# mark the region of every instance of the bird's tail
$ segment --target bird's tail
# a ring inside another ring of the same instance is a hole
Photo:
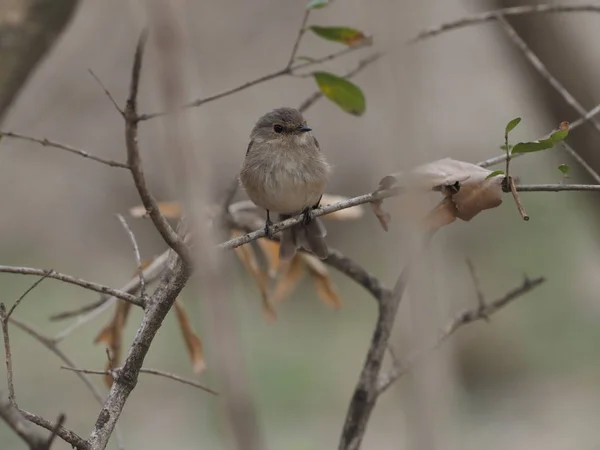
[[[280,245],[279,255],[280,259],[284,261],[293,258],[298,248],[304,248],[321,259],[327,258],[328,254],[328,249],[324,239],[327,233],[322,221],[318,218],[313,218],[307,225],[300,223],[290,228],[283,230]],[[280,220],[284,220],[292,216],[287,215],[280,215]]]

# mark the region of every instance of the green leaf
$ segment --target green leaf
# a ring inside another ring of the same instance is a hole
[[[569,173],[570,169],[570,167],[569,166],[565,164],[562,164],[558,166],[558,170],[562,172],[565,176]]]
[[[507,146],[505,145],[501,145],[500,148],[501,150],[505,151],[507,150]],[[514,147],[512,145],[508,145],[508,150],[510,150]]]
[[[516,144],[513,148],[511,154],[535,152],[552,148],[553,147],[568,136],[568,131],[569,124],[563,121],[560,125],[558,130],[551,134],[549,138],[541,140]]]
[[[505,136],[509,136],[507,135],[521,122],[521,118],[519,117],[517,117],[508,122],[505,128]]]
[[[307,9],[319,9],[324,7],[328,5],[329,1],[330,0],[312,0],[306,5]]]
[[[324,95],[339,106],[345,111],[353,115],[358,116],[362,115],[365,111],[366,107],[366,102],[363,93],[359,87],[347,80],[327,72],[315,72],[313,75],[319,88]]]
[[[496,170],[491,173],[485,178],[486,180],[490,178],[494,177],[498,175],[503,175],[506,173],[502,170]]]
[[[359,44],[367,38],[361,31],[352,28],[344,27],[328,27],[312,26],[308,28],[319,36],[328,40],[342,43],[351,46]]]

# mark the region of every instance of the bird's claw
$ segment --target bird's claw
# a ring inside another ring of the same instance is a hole
[[[302,221],[303,225],[307,225],[311,222],[313,218],[312,211],[310,208],[305,208],[302,214]]]
[[[271,220],[267,219],[266,221],[264,230],[266,235],[269,239],[272,239],[273,238],[273,234],[272,227],[273,223]]]

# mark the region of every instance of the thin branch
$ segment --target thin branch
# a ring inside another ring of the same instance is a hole
[[[52,278],[67,283],[79,286],[86,289],[94,291],[99,293],[113,296],[138,306],[143,307],[143,302],[138,298],[130,294],[102,285],[73,277],[69,275],[63,274],[50,269],[41,269],[25,267],[10,266],[0,265],[0,273],[7,273],[38,276]]]
[[[124,117],[124,111],[120,108],[118,104],[110,92],[104,85],[97,75],[90,69],[88,69],[88,71],[93,78],[94,78],[110,101],[118,112]]]
[[[498,20],[506,34],[511,41],[523,54],[535,69],[559,94],[565,101],[569,105],[581,115],[586,115],[587,111],[570,93],[561,82],[553,76],[543,63],[518,34],[512,25],[503,17],[499,17]],[[597,183],[600,183],[600,177],[597,172],[590,167],[567,143],[562,146],[580,162]],[[600,133],[600,122],[593,117],[589,117],[589,123]]]
[[[146,355],[157,332],[177,297],[187,282],[190,276],[190,267],[182,263],[178,257],[174,269],[168,269],[155,292],[149,299],[148,305],[144,310],[144,316],[130,349],[124,364],[117,377],[115,378],[107,398],[97,419],[88,441],[92,450],[104,450],[128,398],[137,383],[139,371],[142,367]]]
[[[375,276],[370,273],[358,263],[354,261],[337,250],[329,247],[329,256],[322,262],[336,269],[360,285],[366,290],[379,302],[389,293],[389,289]],[[264,224],[264,220],[253,214],[235,213],[232,214],[230,227],[241,230],[252,230],[260,227]],[[280,240],[280,236],[276,235],[271,238],[276,241]],[[299,250],[305,252],[304,248]]]
[[[481,319],[485,319],[498,311],[513,301],[538,287],[546,281],[545,277],[540,277],[532,279],[526,277],[522,285],[510,291],[502,297],[482,307],[461,312],[444,327],[437,338],[432,344],[414,352],[409,356],[403,364],[396,365],[388,372],[381,375],[378,385],[378,393],[380,394],[390,387],[393,382],[403,375],[419,360],[438,348],[456,331],[463,326]]]
[[[42,139],[32,137],[12,132],[0,131],[0,137],[5,137],[27,141],[39,144],[45,147],[50,147],[63,150],[89,159],[109,166],[114,167],[129,169],[127,164],[95,156],[83,150],[79,149],[44,138]]]
[[[51,431],[51,435],[48,438],[44,448],[49,450],[51,447],[59,431],[63,426],[66,420],[66,416],[65,415],[61,413],[58,417],[56,423],[54,427]]]
[[[325,206],[312,210],[313,217],[317,217],[344,209],[355,206],[391,197],[398,194],[398,190],[390,189],[392,190],[384,190],[356,197]],[[227,241],[218,245],[219,249],[231,249],[250,242],[262,237],[266,236],[264,228]],[[301,222],[302,218],[300,215],[274,224],[270,229],[275,233],[291,227]]]
[[[356,387],[353,394],[347,413],[338,448],[340,450],[359,450],[370,417],[378,398],[378,383],[379,375],[399,306],[407,285],[409,274],[416,261],[410,260],[401,272],[392,291],[388,291],[384,297],[379,303],[378,315],[367,356]],[[435,231],[427,233],[424,237],[421,253],[430,241]]]
[[[61,425],[60,427],[47,420],[42,417],[22,409],[18,409],[25,419],[32,423],[48,430],[55,434],[74,448],[81,450],[89,450],[89,444],[77,434]]]
[[[29,446],[30,450],[48,450],[47,442],[47,438],[41,433],[39,429],[34,428],[23,416],[15,405],[7,398],[3,395],[0,399],[0,416],[11,429]]]
[[[128,234],[133,248],[136,260],[140,282],[140,290],[142,299],[146,299],[146,282],[144,277],[140,252],[137,241],[133,232],[125,219],[121,214],[117,214],[117,216],[122,225]]]
[[[60,320],[77,316],[88,313],[93,314],[96,309],[100,308],[107,302],[111,303],[115,301],[117,297],[104,295],[95,303],[86,305],[82,307],[56,314],[50,317],[51,320]],[[170,250],[170,248],[154,259],[150,265],[145,268],[142,272],[147,283],[151,283],[160,277],[167,261]],[[137,275],[129,280],[125,285],[121,287],[120,291],[128,293],[133,295],[140,287],[141,283],[139,275]]]
[[[213,95],[193,101],[183,106],[184,109],[198,107],[210,102],[226,97],[249,88],[280,77],[294,74],[297,70],[304,69],[332,60],[364,47],[371,45],[371,39],[365,39],[362,43],[352,46],[347,47],[323,57],[284,68],[234,87]],[[158,113],[142,114],[138,116],[138,121],[143,121],[166,115],[170,112],[160,112]]]
[[[28,334],[33,338],[39,342],[58,357],[65,364],[71,367],[76,367],[76,365],[58,346],[58,341],[49,337],[45,336],[40,333],[32,326],[24,322],[11,317],[9,321],[16,326]],[[87,375],[83,374],[78,374],[78,376],[84,384],[90,391],[99,404],[103,404],[104,400],[102,394],[98,389],[91,381]],[[123,446],[121,432],[117,429],[116,438],[118,444],[121,449]]]
[[[505,178],[508,182],[509,188],[515,202],[517,206],[519,212],[523,220],[528,221],[530,218],[526,212],[516,188],[513,177],[509,176]]]
[[[318,217],[355,206],[399,195],[401,191],[397,189],[391,189],[389,190],[382,190],[348,199],[321,207],[312,211],[313,217]],[[516,190],[520,192],[577,191],[600,191],[600,185],[568,184],[534,184],[530,185],[516,185]],[[227,241],[218,245],[219,249],[232,249],[266,236],[264,229],[259,229],[252,232]],[[299,216],[275,223],[271,228],[274,234],[297,224],[303,219]]]
[[[578,119],[569,124],[569,131],[571,132],[575,129],[586,123],[593,117],[600,113],[600,103]],[[506,159],[506,153],[475,163],[478,165],[485,168],[504,162]],[[571,153],[575,155],[575,151],[571,148],[564,141],[560,143]],[[587,165],[582,163],[585,169],[595,178],[593,169]],[[519,153],[511,156],[511,160],[526,155],[526,153]],[[544,139],[550,136],[551,133],[549,133],[539,139]],[[576,159],[581,163],[582,159],[577,155]]]
[[[483,310],[485,307],[485,298],[482,290],[481,289],[479,278],[477,272],[473,263],[470,258],[466,258],[466,264],[470,273],[473,284],[476,294],[479,310]],[[396,361],[400,361],[397,358]]]
[[[360,72],[368,66],[378,60],[384,54],[380,53],[375,53],[366,58],[360,60],[356,68],[349,72],[344,75],[343,78],[349,79]],[[311,107],[315,103],[325,95],[320,91],[316,91],[312,94],[305,100],[302,103],[298,108],[299,111],[303,113]]]
[[[291,68],[295,59],[300,43],[304,34],[306,30],[306,26],[311,10],[307,8],[305,11],[300,28],[299,29],[297,37],[294,43],[290,58],[288,63],[286,67]]]
[[[464,17],[455,21],[447,22],[432,28],[425,29],[408,42],[411,43],[433,37],[448,31],[469,26],[497,20],[503,17],[531,14],[554,13],[587,12],[600,13],[600,5],[563,5],[539,4],[537,5],[530,5],[505,8]]]
[[[138,143],[138,123],[140,119],[137,113],[137,99],[143,56],[147,35],[144,31],[139,38],[135,53],[131,76],[129,94],[125,110],[125,134],[128,164],[136,187],[142,202],[156,229],[160,233],[167,245],[173,249],[187,264],[191,264],[192,258],[188,247],[173,229],[161,212],[155,199],[147,186],[143,170]]]
[[[141,368],[138,373],[143,373],[155,375],[167,378],[184,384],[189,385],[207,392],[213,395],[219,395],[217,392],[198,383],[192,380],[187,379],[171,373],[149,368]],[[65,366],[61,366],[61,368],[69,371],[88,374],[118,376],[118,372],[122,369],[118,368],[109,370],[94,370],[82,369]]]
[[[2,328],[3,338],[5,350],[5,362],[7,371],[8,399],[11,404],[16,405],[15,392],[13,378],[12,357],[8,327],[8,317],[4,303],[0,303],[0,323]]]
[[[24,298],[34,289],[45,279],[49,276],[52,271],[51,269],[46,271],[46,273],[30,286],[15,302],[6,315],[6,321],[11,316],[14,311],[19,305]]]
[[[13,324],[32,337],[53,353],[67,365],[71,367],[76,367],[73,361],[59,348],[54,340],[41,334],[32,326],[20,320],[10,317],[9,322]],[[104,400],[102,395],[98,389],[92,384],[90,379],[84,375],[80,373],[80,379],[92,393],[95,399],[101,404],[102,404]]]
[[[516,190],[520,192],[549,192],[572,191],[600,191],[600,185],[569,184],[532,184],[530,185],[516,185]]]

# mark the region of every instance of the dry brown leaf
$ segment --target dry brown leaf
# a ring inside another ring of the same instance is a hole
[[[181,219],[181,205],[179,202],[171,201],[166,201],[164,202],[157,202],[159,210],[166,218],[171,219]],[[147,218],[147,211],[143,205],[137,205],[139,206],[132,207],[129,211],[131,216],[135,218]]]
[[[123,301],[118,301],[114,316],[108,324],[101,330],[95,339],[94,343],[104,343],[109,351],[110,359],[107,364],[107,371],[120,365],[121,358],[122,342],[123,333],[129,312],[131,307],[130,303]],[[103,376],[105,384],[110,388],[114,379],[109,373]]]
[[[391,220],[391,215],[385,211],[382,207],[383,202],[382,200],[379,200],[371,202],[371,207],[375,215],[379,221],[382,228],[387,232],[389,228],[389,224]]]
[[[194,373],[199,374],[204,371],[206,367],[204,358],[203,345],[201,341],[192,328],[189,317],[178,298],[176,300],[174,305],[177,318],[191,361]]]
[[[319,296],[324,303],[334,309],[339,309],[342,305],[341,299],[338,292],[337,287],[333,282],[331,278],[328,270],[324,263],[312,255],[303,253],[301,256],[306,265],[307,269],[313,280],[316,291]]]
[[[278,269],[278,271],[273,294],[273,302],[278,303],[288,298],[291,293],[296,286],[304,271],[305,265],[300,253],[297,253],[292,259]]]
[[[276,321],[276,312],[273,306],[269,293],[269,279],[268,275],[259,265],[253,248],[251,244],[246,244],[233,249],[245,268],[254,279],[262,297],[263,312],[266,318],[270,322]],[[232,230],[231,237],[233,238],[243,235],[239,230]]]
[[[268,265],[268,272],[270,278],[275,278],[277,274],[279,267],[279,249],[280,245],[279,242],[275,241],[265,238],[261,238],[256,241],[264,256]]]
[[[355,206],[338,211],[323,216],[324,219],[347,220],[356,220],[364,215],[364,210],[362,205]],[[320,204],[321,206],[325,206],[331,204],[341,202],[349,199],[348,197],[337,195],[327,194],[323,194]]]
[[[426,219],[427,226],[435,228],[450,223],[456,218],[468,221],[483,210],[499,206],[502,202],[502,174],[486,179],[493,172],[474,164],[449,158],[445,158],[419,166],[409,171],[388,175],[381,179],[378,191],[397,188],[408,193],[434,191],[440,191],[446,197],[451,198],[454,203],[454,209],[446,202],[440,203],[429,215]],[[391,218],[389,214],[382,209],[382,201],[372,202],[372,208],[383,229],[387,231],[388,225]]]

